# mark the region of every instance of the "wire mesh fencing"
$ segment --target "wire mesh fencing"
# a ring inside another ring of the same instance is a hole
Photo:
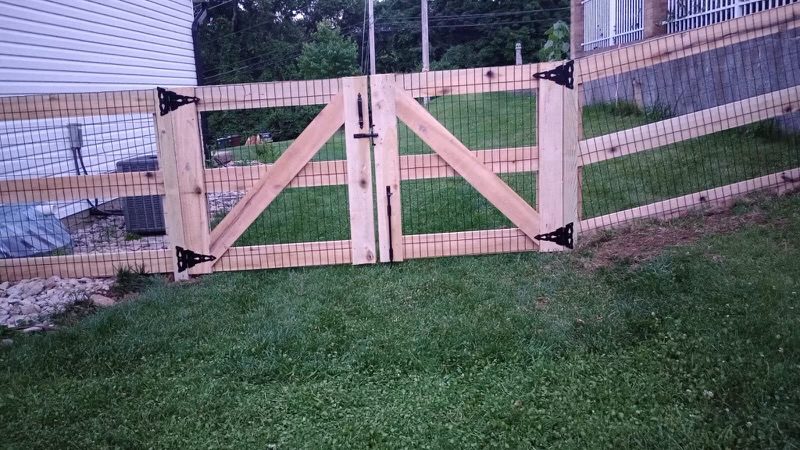
[[[549,63],[325,80],[258,83],[175,89],[190,97],[167,107],[154,90],[0,98],[0,276],[13,279],[35,276],[109,276],[122,267],[169,273],[181,267],[180,248],[217,258],[194,272],[374,262],[394,259],[475,254],[545,249],[533,238],[573,221],[580,232],[619,226],[635,219],[668,216],[762,189],[788,189],[800,186],[800,42],[800,5],[794,4],[576,59],[573,91],[564,80],[534,76],[559,64]]]
[[[396,80],[398,85],[424,105],[431,119],[443,125],[459,143],[471,151],[476,160],[493,172],[520,197],[532,207],[536,207],[537,118],[536,65],[521,65],[399,75]],[[406,240],[406,258],[489,252],[500,236],[510,248],[529,249],[533,247],[523,235],[515,230],[516,226],[459,173],[418,137],[414,130],[400,121],[398,127],[402,205],[402,232]]]
[[[341,80],[333,79],[203,87],[198,89],[203,99],[199,108],[205,128],[207,197],[211,234],[227,216],[238,213],[237,205],[261,178],[271,171],[279,159],[288,153],[303,152],[302,144],[294,144],[331,100],[341,92]],[[218,265],[219,270],[231,270],[243,267],[282,267],[298,265],[314,265],[346,260],[349,256],[350,225],[348,215],[347,168],[344,131],[341,124],[325,143],[307,155],[307,162],[274,198],[249,207],[264,209],[236,239],[226,257]]]
[[[747,191],[790,184],[795,175],[792,170],[800,167],[800,115],[797,111],[800,98],[800,54],[797,6],[784,7],[672,36],[643,42],[627,48],[589,56],[579,61],[579,71],[584,139],[581,143],[583,216],[593,228],[606,228],[637,217],[670,214],[703,204],[722,201]],[[681,42],[694,43],[684,46],[675,46]]]
[[[154,103],[153,91],[132,91],[0,98],[0,263],[9,278],[38,273],[90,275],[108,272],[107,267],[115,264],[119,267],[145,266],[164,269],[165,230],[162,203],[163,186],[155,175],[158,168],[157,146],[152,112]],[[122,257],[120,252],[139,252],[135,258]],[[42,256],[71,256],[57,260],[37,257]]]

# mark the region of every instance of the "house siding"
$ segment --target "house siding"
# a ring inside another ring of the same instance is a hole
[[[191,0],[0,0],[0,96],[151,89],[157,86],[194,86],[196,81],[191,29],[193,13]],[[113,172],[118,161],[156,153],[153,115],[119,115],[0,122],[0,180],[75,175],[75,166],[66,126],[71,123],[81,124],[84,144],[81,151],[87,171],[91,174]],[[87,201],[53,203],[58,217],[65,217],[88,208]]]

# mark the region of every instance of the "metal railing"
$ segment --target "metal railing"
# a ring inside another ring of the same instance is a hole
[[[643,0],[583,0],[584,16],[584,41],[582,47],[584,51],[588,51],[637,41],[643,39]]]

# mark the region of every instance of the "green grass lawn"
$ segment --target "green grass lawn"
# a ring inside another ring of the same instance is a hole
[[[800,137],[783,135],[773,128],[772,122],[762,122],[591,165],[584,167],[583,190],[583,217],[593,217],[800,166]],[[527,94],[502,92],[486,94],[449,96],[432,99],[429,111],[472,150],[536,145],[535,127],[536,97]],[[249,245],[342,239],[349,239],[347,192],[345,186],[286,190],[246,232],[235,245]],[[403,230],[405,234],[445,232],[510,227],[511,223],[461,178],[404,181],[401,187],[403,202]],[[583,108],[584,136],[591,137],[662,120],[666,113],[644,112],[629,104],[602,104]],[[236,149],[238,159],[273,162],[288,145],[288,141]],[[518,193],[532,205],[536,203],[536,173],[515,173],[500,176]],[[408,128],[401,124],[398,131],[401,155],[431,152]],[[314,160],[345,159],[344,136],[339,131],[320,152]]]
[[[707,236],[696,242],[669,249],[635,267],[623,262],[591,271],[582,266],[602,249],[594,246],[574,254],[525,254],[412,261],[392,266],[335,267],[215,274],[188,284],[153,283],[138,299],[101,312],[68,329],[37,336],[14,336],[14,345],[0,349],[0,437],[4,448],[488,448],[798,448],[800,438],[800,195],[735,207],[733,217],[749,217],[732,234]],[[671,229],[699,229],[706,223],[704,218],[684,218]]]

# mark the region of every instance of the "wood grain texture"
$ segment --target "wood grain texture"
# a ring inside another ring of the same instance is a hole
[[[800,85],[676,117],[649,124],[580,141],[580,165],[585,165],[640,152],[772,118],[800,110]]]
[[[210,193],[221,192],[246,191],[256,184],[260,179],[273,169],[274,164],[261,164],[250,166],[237,166],[209,169],[205,170],[206,191]],[[330,161],[309,162],[289,184],[288,187],[310,187],[347,184],[347,160],[332,160]]]
[[[264,174],[256,185],[254,185],[217,226],[211,231],[211,254],[219,258],[228,250],[238,237],[242,234],[309,162],[312,158],[343,124],[343,100],[341,94],[336,96],[289,146],[274,164],[272,169]]]
[[[504,229],[412,235],[403,236],[404,250],[407,259],[486,254],[531,251],[538,249],[538,244],[517,228]]]
[[[378,135],[374,143],[376,189],[376,204],[378,221],[379,255],[381,262],[390,262],[390,248],[393,261],[404,261],[402,230],[402,208],[401,175],[402,159],[399,155],[399,145],[395,99],[395,79],[393,75],[370,76],[372,109],[375,131]],[[389,206],[392,210],[389,217]]]
[[[752,179],[694,193],[633,208],[597,217],[581,220],[580,225],[581,232],[586,231],[623,226],[635,220],[646,218],[667,218],[680,215],[694,208],[717,205],[734,200],[738,196],[761,190],[774,190],[780,193],[789,190],[800,188],[800,168],[795,168]]]
[[[24,96],[0,97],[0,120],[4,121],[21,120],[34,120],[51,118],[74,117],[90,117],[129,114],[151,114],[158,111],[158,101],[154,98],[152,90],[137,90],[135,91],[119,91],[67,94],[53,94]]]
[[[576,90],[567,89],[554,83],[549,82],[540,84],[538,102],[538,124],[539,163],[537,199],[541,234],[550,233],[563,226],[577,221],[578,197],[578,138],[580,131],[577,127],[579,113],[578,96]],[[543,241],[540,245],[540,251],[562,251],[567,248],[555,243]],[[578,236],[573,233],[573,241]]]
[[[532,77],[534,73],[544,70],[541,65],[535,64],[519,65],[463,69],[422,72],[396,75],[396,83],[415,98],[428,97],[510,91],[531,91],[537,88],[540,80]]]
[[[283,81],[240,84],[203,86],[197,87],[197,95],[201,100],[197,110],[202,112],[277,107],[316,105],[323,105],[329,103],[340,91],[340,79],[322,79],[317,80]]]
[[[214,267],[214,271],[228,271],[251,270],[343,264],[351,264],[352,251],[349,239],[339,241],[328,241],[267,245],[236,247],[231,247],[218,261]]]
[[[0,280],[13,281],[34,278],[45,278],[53,276],[68,278],[99,277],[110,277],[115,276],[118,269],[143,267],[147,273],[167,273],[173,271],[174,251],[164,250],[143,250],[145,251],[104,253],[78,254],[63,256],[56,256],[21,258],[0,259]]]
[[[191,102],[163,116],[156,115],[156,124],[160,168],[164,176],[165,193],[164,202],[165,221],[170,249],[179,246],[201,254],[210,254],[210,240],[208,228],[209,220],[204,177],[204,156],[200,134],[197,105]],[[186,279],[189,275],[211,273],[211,264],[200,264],[184,272],[177,272],[177,259],[174,273],[176,279]],[[173,90],[180,95],[195,96],[195,88],[182,88]]]
[[[345,126],[345,141],[347,162],[348,200],[350,223],[352,258],[352,264],[371,264],[376,262],[375,227],[372,176],[371,143],[369,138],[355,138],[356,133],[369,133],[368,113],[369,99],[367,77],[349,77],[342,80],[344,106],[343,110]],[[358,105],[359,95],[361,99],[361,116],[359,116]]]
[[[505,173],[532,172],[538,171],[538,147],[532,146],[522,147],[506,148],[470,151],[476,160],[489,168],[495,174]],[[400,175],[402,180],[424,179],[453,177],[458,175],[455,170],[436,154],[421,154],[417,155],[406,155],[400,156]]]
[[[161,195],[165,193],[162,171],[149,171],[147,172],[130,172],[75,176],[0,180],[0,203],[20,203],[46,201],[56,201],[77,200],[90,198],[109,199],[128,196]]]

